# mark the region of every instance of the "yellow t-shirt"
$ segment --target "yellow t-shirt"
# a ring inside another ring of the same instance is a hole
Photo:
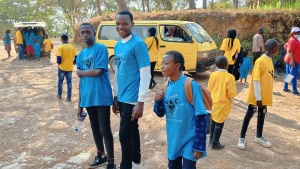
[[[232,48],[231,48],[227,45],[231,45],[231,39],[229,38],[225,38],[222,42],[220,49],[224,51],[224,56],[227,58],[229,65],[233,65],[235,62],[236,61],[232,59],[232,56],[234,56],[236,52],[240,53],[241,46],[240,43],[239,39],[235,38],[233,44]]]
[[[20,30],[19,29],[16,33],[16,43],[19,44],[23,44],[23,36]]]
[[[45,46],[45,52],[51,51],[51,45],[53,44],[51,39],[49,37],[48,39],[44,39],[43,43]]]
[[[76,50],[74,46],[68,43],[66,43],[61,45],[57,48],[56,55],[57,56],[61,56],[62,60],[61,64],[59,66],[60,69],[66,71],[72,71],[73,69],[73,62],[76,55],[77,55]]]
[[[234,76],[223,69],[219,69],[219,70],[211,74],[211,75],[208,82],[208,90],[210,91],[213,103],[212,106],[212,118],[215,122],[219,123],[223,123],[225,121],[229,114],[231,110],[231,102],[230,98],[236,97],[237,93],[237,92],[235,80]]]
[[[157,45],[158,47],[158,45],[154,37],[152,36],[153,37],[149,37],[145,39],[145,42],[149,50],[150,59],[150,62],[155,62],[157,61],[158,53],[159,55],[158,50]],[[150,45],[152,47],[149,49]],[[152,43],[153,41],[153,45]]]
[[[273,85],[274,81],[274,68],[273,63],[271,58],[263,54],[260,58],[256,60],[252,73],[252,76],[248,92],[246,97],[246,101],[248,104],[257,105],[256,100],[254,92],[254,86],[253,81],[259,81],[260,83],[261,90],[262,104],[265,106],[272,106]]]

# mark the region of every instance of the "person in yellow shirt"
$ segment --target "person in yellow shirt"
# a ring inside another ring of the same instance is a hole
[[[254,141],[261,145],[265,147],[271,147],[271,143],[262,136],[263,129],[265,116],[267,112],[267,106],[272,106],[272,101],[274,77],[274,68],[271,56],[277,53],[279,44],[277,40],[273,39],[268,39],[265,44],[266,52],[260,57],[256,61],[253,69],[252,76],[247,96],[246,97],[246,103],[248,103],[248,109],[244,118],[242,126],[239,140],[237,146],[240,149],[245,149],[245,137],[249,123],[251,119],[256,111],[258,106],[257,127],[257,132]]]
[[[208,84],[208,90],[210,91],[213,103],[212,106],[212,119],[211,128],[210,139],[209,143],[212,149],[221,149],[225,147],[225,145],[220,143],[219,140],[223,129],[224,123],[228,116],[231,110],[231,99],[237,95],[237,92],[235,80],[234,76],[227,71],[228,67],[228,61],[226,57],[224,56],[220,56],[216,58],[216,65],[218,69],[217,71],[212,73],[209,79]]]
[[[21,30],[22,32],[22,28],[18,28],[18,31],[16,33],[16,43],[18,47],[19,59],[20,60],[24,60],[25,58],[23,48],[23,36]]]
[[[59,99],[63,98],[61,97],[62,93],[62,88],[64,77],[66,77],[67,85],[67,96],[66,100],[69,101],[71,101],[72,84],[72,77],[73,65],[75,65],[77,56],[75,47],[68,42],[68,36],[66,35],[62,35],[61,37],[62,45],[60,45],[57,49],[56,53],[58,68],[58,93],[57,98]]]
[[[51,50],[53,49],[53,45],[52,41],[49,37],[48,34],[45,34],[45,38],[43,42],[44,53],[45,52],[46,52],[48,57],[48,60],[50,60],[51,54]]]
[[[220,49],[221,51],[221,55],[226,57],[228,61],[229,65],[228,70],[229,73],[233,74],[234,68],[235,63],[241,48],[240,42],[238,38],[236,37],[237,35],[237,33],[235,29],[231,29],[229,30],[228,31],[227,38],[225,38],[222,42]]]
[[[157,60],[158,54],[158,41],[157,37],[155,37],[156,32],[156,28],[154,27],[152,27],[148,29],[148,33],[149,37],[145,39],[145,42],[148,48],[149,56],[150,54],[151,70],[151,78],[149,88],[150,89],[154,88],[157,84],[154,79],[154,71]]]

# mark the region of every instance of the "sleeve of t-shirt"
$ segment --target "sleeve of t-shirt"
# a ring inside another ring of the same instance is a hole
[[[81,52],[80,52],[77,57],[76,61],[76,65],[77,69],[82,70],[82,66],[81,57],[82,57]]]
[[[62,56],[62,52],[60,47],[58,47],[56,52],[56,56]]]
[[[108,52],[107,48],[103,45],[99,45],[94,54],[94,68],[97,69],[103,69],[108,70]]]
[[[194,103],[195,116],[200,115],[207,114],[206,109],[203,102],[203,97],[201,89],[198,83],[193,80],[192,83],[192,89],[193,93]]]
[[[145,41],[146,44],[148,48],[150,47],[151,43],[151,42],[150,38],[146,38]]]
[[[226,45],[229,45],[225,43],[227,42],[225,42],[226,40],[227,39],[223,39],[220,49],[221,50],[225,51],[226,49]]]
[[[139,69],[144,68],[142,67],[150,66],[150,59],[147,46],[146,45],[143,40],[139,42],[138,41],[134,47],[134,50],[135,54]]]
[[[251,76],[253,76],[253,80],[256,81],[260,81],[261,71],[262,71],[261,68],[262,70],[261,66],[262,68],[261,62],[257,61],[256,61],[254,65],[253,71],[253,75]],[[263,55],[262,57],[264,57]]]
[[[231,75],[229,79],[228,83],[226,87],[227,87],[227,96],[228,98],[232,98],[236,96],[237,95],[237,91],[236,86],[235,78],[234,76],[230,74]]]

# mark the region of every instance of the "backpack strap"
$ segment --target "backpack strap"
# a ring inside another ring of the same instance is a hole
[[[186,97],[188,101],[191,105],[194,105],[194,101],[192,89],[192,82],[193,78],[187,77],[184,83],[184,88],[186,96]]]

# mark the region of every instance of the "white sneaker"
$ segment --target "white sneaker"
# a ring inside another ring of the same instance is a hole
[[[237,146],[239,149],[244,150],[245,148],[245,138],[239,138],[239,140]]]
[[[271,147],[271,143],[263,137],[258,137],[260,138],[255,137],[254,141],[265,147],[270,148]]]
[[[137,164],[133,162],[132,163],[132,169],[142,169],[142,164],[141,163]]]

